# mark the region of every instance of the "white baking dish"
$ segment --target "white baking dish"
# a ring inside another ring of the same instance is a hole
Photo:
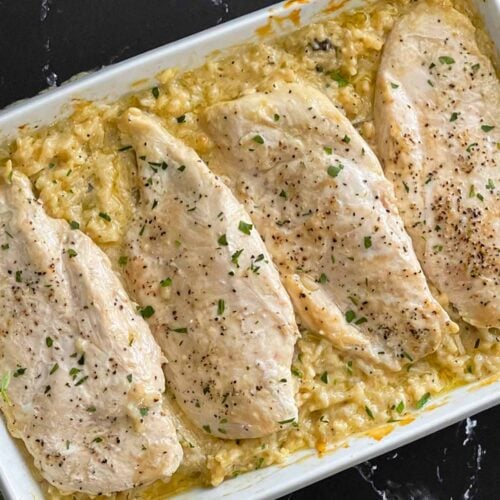
[[[72,99],[114,99],[131,90],[133,83],[142,80],[140,87],[152,87],[155,75],[167,66],[190,67],[200,64],[206,55],[217,49],[223,49],[256,37],[255,30],[268,22],[270,16],[285,16],[295,9],[300,9],[302,25],[333,1],[315,0],[306,3],[290,1],[262,10],[103,69],[28,100],[14,104],[0,112],[0,141],[15,136],[19,126],[27,124],[43,126],[64,115],[69,110]],[[215,489],[198,489],[179,495],[178,499],[192,499],[247,498],[255,499],[274,498],[302,487],[448,426],[466,417],[500,403],[500,375],[473,385],[460,388],[440,398],[433,399],[433,403],[411,423],[397,428],[379,441],[367,436],[352,438],[344,445],[319,458],[312,449],[297,453],[285,464],[255,471],[227,481]],[[30,469],[0,417],[0,487],[6,500],[35,500],[43,498],[42,492],[31,474]],[[500,0],[477,0],[478,7],[495,42],[500,48]],[[362,4],[362,0],[349,0],[336,13]],[[281,29],[293,28],[292,23],[284,22]]]

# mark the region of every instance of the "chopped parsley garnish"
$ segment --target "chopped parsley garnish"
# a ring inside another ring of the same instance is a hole
[[[429,400],[431,396],[430,393],[427,392],[420,398],[416,404],[416,408],[419,409],[421,409]]]
[[[488,132],[494,129],[496,127],[492,125],[482,125],[481,127],[482,131],[487,132]]]
[[[86,376],[84,376],[77,381],[75,385],[76,386],[82,385],[88,378],[87,374]]]
[[[103,212],[99,212],[99,217],[109,222],[111,221],[111,218],[107,213]]]
[[[138,409],[140,410],[139,411],[141,416],[144,417],[148,415],[149,409],[148,407],[142,407]]]
[[[51,369],[49,373],[51,375],[55,373],[59,368],[59,367],[58,363],[55,363]]]
[[[471,144],[467,146],[466,151],[469,153],[471,153],[473,148],[478,146],[478,143],[471,143]]]
[[[292,367],[291,370],[292,375],[298,378],[302,378],[303,376],[302,372],[296,368],[294,367]]]
[[[1,248],[2,250],[6,250],[9,249],[9,244],[7,243],[3,244],[2,243]]]
[[[328,167],[327,171],[328,175],[334,178],[338,176],[339,174],[343,169],[344,168],[342,164],[340,163],[337,165],[332,165]]]
[[[144,224],[141,228],[139,232],[139,236],[143,236],[145,229],[146,225]]]
[[[370,419],[374,420],[374,416],[371,410],[368,406],[365,406],[365,410],[367,414]]]
[[[0,380],[0,397],[1,395],[3,401],[9,404],[10,404],[10,400],[8,396],[7,390],[10,382],[10,372],[6,372],[2,377]]]
[[[126,256],[120,256],[118,260],[118,264],[122,267],[126,266],[128,263],[128,257]]]
[[[179,166],[177,170],[181,172],[183,172],[184,171],[186,167],[185,165],[180,165],[182,166]]]
[[[328,384],[328,372],[325,371],[321,374],[320,379],[323,383]]]
[[[53,346],[53,339],[50,337],[46,337],[46,339],[45,339],[47,347],[49,347],[49,348]]]
[[[326,153],[330,155],[332,154],[333,150],[331,147],[326,146],[323,148]]]
[[[341,88],[347,86],[349,82],[338,72],[334,71],[330,71],[329,75],[332,79],[333,80],[337,82],[339,88]]]
[[[391,87],[394,89],[399,88],[399,85],[395,83],[391,82]]]
[[[203,429],[208,433],[211,433],[211,430],[209,425],[203,425]]]
[[[101,437],[98,437],[94,438],[93,442],[97,443],[101,443],[102,442],[102,438]]]
[[[226,234],[224,234],[220,236],[217,241],[218,241],[218,244],[222,246],[227,246],[228,244]]]
[[[279,421],[278,420],[278,424],[282,425],[294,422],[295,418],[290,418],[285,420]]]
[[[358,319],[355,322],[356,325],[360,325],[366,323],[368,321],[366,317],[362,317]]]
[[[320,284],[324,284],[328,282],[329,281],[326,275],[327,274],[321,273],[320,277],[319,277],[318,281]]]
[[[69,374],[72,377],[73,381],[76,377],[81,371],[80,369],[74,367],[70,369]]]
[[[350,323],[355,319],[356,315],[354,311],[350,310],[347,310],[345,314],[345,318],[348,323]]]
[[[91,407],[87,407],[86,411],[91,413],[95,413],[96,411],[96,407],[94,406],[89,406]]]
[[[346,368],[348,374],[351,375],[353,374],[353,362],[348,360]]]
[[[494,183],[492,179],[488,179],[488,182],[485,187],[487,188],[485,189],[491,190],[495,189],[495,187]]]
[[[481,193],[477,193],[476,196],[480,201],[484,201],[484,198],[482,194]]]
[[[80,224],[76,221],[73,220],[69,222],[70,228],[73,230],[78,230],[80,228]]]
[[[262,136],[260,135],[256,135],[251,139],[255,142],[259,144],[264,144],[264,140]]]
[[[288,195],[286,191],[282,190],[281,191],[278,195],[286,200],[288,197]]]
[[[132,374],[128,374],[127,377],[126,377],[129,383],[133,383],[132,382],[133,375]]]
[[[410,354],[405,351],[403,351],[403,356],[406,358],[411,362],[413,362],[413,358]]]
[[[152,204],[152,209],[155,209],[157,207],[158,203],[158,202],[155,198]]]
[[[217,313],[219,316],[223,315],[223,314],[225,310],[225,302],[223,299],[219,299],[218,301],[217,308]]]
[[[158,99],[159,95],[159,88],[157,87],[153,87],[151,90],[153,95],[155,99]]]
[[[475,64],[471,67],[471,68],[473,72],[477,72],[478,69],[479,71],[480,65],[481,64],[477,63]]]
[[[437,253],[441,252],[443,249],[443,245],[437,244],[432,247],[434,252]]]
[[[168,277],[167,277],[160,282],[160,286],[164,288],[172,285],[172,279]]]
[[[241,250],[237,250],[236,252],[232,254],[231,258],[231,262],[237,266],[238,267],[239,267],[239,263],[238,260],[242,253],[243,253],[244,249],[239,249]]]
[[[452,122],[456,121],[458,117],[458,114],[460,113],[454,112],[453,112],[450,117],[449,121]]]
[[[342,142],[346,143],[346,144],[350,143],[351,139],[348,135],[345,135],[343,139],[342,138]]]
[[[473,184],[470,186],[469,193],[469,198],[471,198],[475,197],[475,187]]]
[[[448,56],[441,56],[439,57],[439,61],[441,64],[445,64],[450,65],[455,63],[455,61],[452,57]]]
[[[140,307],[138,311],[141,316],[146,319],[150,318],[155,312],[154,308],[151,306],[149,305],[142,308],[141,309]]]
[[[276,225],[280,227],[286,225],[284,224],[289,224],[291,221],[288,219],[283,219],[285,220],[280,220],[276,221]]]
[[[128,145],[124,146],[118,149],[118,152],[123,152],[131,149],[132,147],[131,145]]]
[[[240,221],[238,227],[238,228],[241,232],[245,234],[250,235],[253,225],[249,223],[245,223],[244,221]]]
[[[371,247],[372,245],[372,243],[371,236],[365,236],[363,241],[364,243],[364,248],[367,249]]]
[[[21,270],[17,270],[15,274],[15,281],[19,283],[23,282],[22,281],[22,272]]]
[[[259,254],[256,258],[251,260],[250,269],[250,270],[256,274],[259,274],[260,266],[256,266],[255,264],[264,260],[265,258],[264,254]]]
[[[16,378],[23,375],[26,371],[26,368],[19,367],[14,373],[13,376]]]
[[[182,124],[180,123],[185,123],[186,119],[186,116],[184,115],[182,115],[176,118],[177,123]]]
[[[427,80],[427,83],[432,87],[434,87],[434,85],[431,80]]]
[[[274,118],[273,116],[275,122],[278,121],[279,121],[280,117],[280,115],[278,114],[274,114]]]
[[[176,328],[170,329],[174,332],[179,333],[188,333],[188,331],[187,327],[182,327],[178,328]]]
[[[69,258],[73,258],[77,256],[78,255],[76,251],[74,249],[70,248],[68,250],[67,248],[67,253],[69,257]]]
[[[404,411],[405,406],[403,401],[400,401],[396,408],[395,408],[397,413],[400,414]]]

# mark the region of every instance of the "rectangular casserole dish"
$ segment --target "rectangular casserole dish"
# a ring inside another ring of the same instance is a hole
[[[289,0],[283,3],[270,7],[146,53],[81,78],[26,101],[15,103],[0,113],[0,136],[3,141],[15,137],[19,126],[43,126],[67,115],[73,99],[102,100],[113,100],[132,90],[151,87],[158,72],[167,67],[176,66],[184,69],[201,64],[206,56],[215,50],[221,50],[256,38],[256,30],[280,15],[281,21],[272,25],[284,30],[297,27],[288,19],[300,20],[301,24],[307,23],[326,8],[338,7],[336,14],[363,4],[362,0],[337,1],[317,0]],[[500,374],[474,384],[462,387],[433,400],[432,404],[409,424],[397,427],[383,438],[376,439],[367,435],[354,437],[343,443],[336,443],[335,447],[320,458],[313,449],[294,454],[286,463],[251,472],[225,482],[213,489],[197,489],[178,495],[178,499],[250,498],[254,499],[275,498],[302,487],[448,426],[466,417],[500,403]],[[16,443],[9,435],[3,420],[0,418],[0,488],[6,500],[37,500],[43,498],[42,491],[30,472],[30,459],[26,460]],[[500,45],[500,0],[477,0],[477,6],[488,30],[498,49]]]

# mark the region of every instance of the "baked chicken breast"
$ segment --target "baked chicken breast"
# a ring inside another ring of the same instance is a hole
[[[456,328],[445,312],[432,296],[396,208],[392,187],[384,177],[376,157],[347,119],[340,113],[325,95],[311,87],[294,84],[266,93],[255,93],[230,102],[215,105],[207,110],[204,119],[205,127],[219,148],[213,168],[227,176],[235,193],[244,203],[280,271],[284,283],[304,326],[326,336],[339,349],[382,363],[392,369],[399,370],[404,363],[424,356],[438,348],[443,332]]]
[[[194,151],[169,134],[155,118],[133,108],[124,114],[121,126],[137,156],[140,183],[139,202],[135,219],[131,222],[124,251],[129,263],[124,268],[124,278],[131,292],[142,307],[157,341],[168,359],[165,370],[168,383],[185,414],[200,428],[219,438],[249,438],[263,436],[292,423],[298,417],[290,371],[294,346],[298,333],[291,303],[267,251],[249,216],[227,187],[208,168]]]
[[[378,149],[387,175],[394,183],[399,209],[425,273],[434,286],[445,296],[465,321],[477,327],[500,327],[500,85],[491,62],[479,50],[475,37],[475,29],[468,19],[450,6],[424,2],[419,4],[397,22],[385,45],[377,79],[375,113]]]
[[[7,182],[0,181],[0,406],[13,437],[22,439],[44,478],[63,492],[83,492],[91,495],[108,494],[169,477],[178,467],[183,454],[173,424],[162,408],[164,377],[161,366],[163,359],[146,323],[138,314],[113,271],[106,255],[84,234],[63,221],[50,218],[34,197],[29,180],[19,173],[14,173]]]

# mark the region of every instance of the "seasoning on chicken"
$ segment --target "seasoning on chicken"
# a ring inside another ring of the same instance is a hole
[[[209,434],[222,438],[248,438],[266,435],[293,423],[298,418],[290,370],[294,346],[298,333],[291,303],[258,233],[245,210],[219,178],[212,173],[194,151],[169,134],[155,118],[133,108],[124,114],[121,126],[137,156],[140,183],[138,209],[127,234],[124,253],[129,262],[124,267],[124,278],[131,292],[139,303],[156,339],[168,359],[165,369],[167,380],[176,397],[176,401],[195,424]]]
[[[452,7],[423,2],[398,21],[386,42],[377,79],[375,114],[378,147],[386,173],[395,186],[398,206],[425,273],[437,289],[448,297],[449,302],[465,321],[477,327],[500,327],[500,85],[491,62],[478,48],[472,23]]]
[[[63,492],[83,492],[91,495],[108,494],[171,476],[181,461],[182,453],[173,424],[162,408],[164,381],[161,365],[163,358],[145,322],[138,314],[113,271],[106,255],[73,224],[50,218],[33,195],[28,178],[14,172],[6,182],[0,181],[0,375],[1,381],[0,406],[13,436],[22,439],[45,479]]]
[[[218,155],[213,167],[230,178],[235,193],[245,204],[279,270],[299,316],[306,327],[326,336],[337,348],[384,364],[395,371],[405,363],[422,357],[438,348],[443,333],[457,328],[432,296],[396,208],[392,187],[384,177],[376,157],[354,128],[325,95],[311,87],[292,84],[268,93],[255,93],[230,102],[215,105],[207,110],[204,119],[206,128],[218,147]]]

